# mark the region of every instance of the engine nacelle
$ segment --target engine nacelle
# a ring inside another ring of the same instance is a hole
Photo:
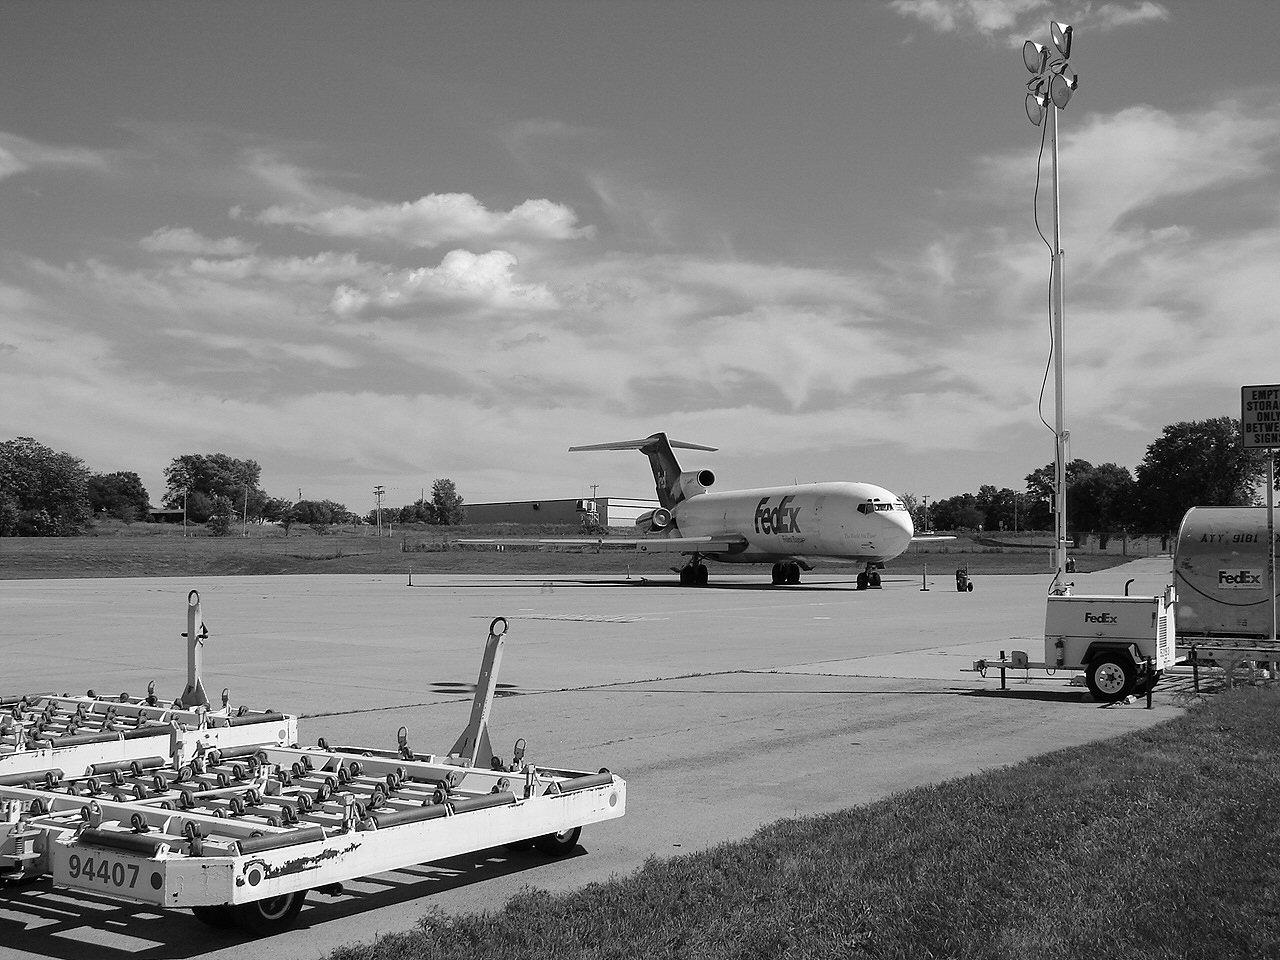
[[[714,473],[708,469],[693,471],[686,471],[681,473],[676,484],[677,500],[682,500],[701,493],[714,484],[715,478]]]
[[[644,532],[659,532],[668,528],[674,520],[671,510],[660,506],[654,510],[641,514],[635,521],[637,528]]]

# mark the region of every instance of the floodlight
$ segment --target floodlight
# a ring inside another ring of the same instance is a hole
[[[1072,36],[1072,27],[1051,20],[1050,27],[1052,42],[1063,58],[1069,59],[1071,50]]]
[[[1026,112],[1029,119],[1034,125],[1038,126],[1042,123],[1044,116],[1044,97],[1029,93],[1026,98]]]
[[[1078,80],[1074,72],[1068,70],[1065,74],[1054,74],[1050,79],[1049,85],[1050,97],[1055,106],[1060,109],[1065,108],[1078,84]]]
[[[1032,41],[1028,40],[1024,43],[1023,51],[1024,64],[1030,73],[1038,74],[1044,71],[1048,58],[1048,50],[1043,46]]]

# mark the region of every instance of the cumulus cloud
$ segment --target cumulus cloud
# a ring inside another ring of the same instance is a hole
[[[160,253],[174,253],[211,256],[238,256],[251,253],[256,249],[256,244],[234,237],[215,239],[207,238],[190,227],[164,227],[156,230],[138,242],[145,251]]]
[[[904,17],[918,21],[940,33],[967,33],[992,37],[1007,36],[1010,42],[1021,43],[1025,32],[1038,25],[1042,27],[1045,18],[1060,12],[1063,23],[1087,22],[1091,28],[1108,29],[1169,18],[1168,9],[1153,0],[1141,0],[1131,3],[1100,3],[1084,2],[1068,10],[1057,10],[1046,0],[890,0],[889,7]]]
[[[109,168],[107,156],[102,153],[82,148],[66,148],[47,145],[13,134],[0,132],[0,179],[43,168],[64,169],[81,169],[104,172]]]
[[[392,273],[370,290],[343,284],[333,295],[330,308],[339,316],[352,316],[366,312],[400,313],[425,304],[442,304],[461,302],[479,307],[541,311],[554,307],[556,301],[550,290],[540,284],[517,283],[513,277],[518,262],[510,252],[495,250],[480,255],[461,249],[450,251],[437,266]]]
[[[397,204],[349,203],[322,209],[299,205],[275,205],[259,213],[255,219],[264,224],[291,226],[322,236],[389,241],[420,248],[428,248],[450,243],[500,239],[525,240],[565,240],[590,236],[593,228],[578,226],[576,213],[568,207],[545,199],[529,199],[508,211],[491,211],[470,194],[450,193],[426,195],[415,201]]]

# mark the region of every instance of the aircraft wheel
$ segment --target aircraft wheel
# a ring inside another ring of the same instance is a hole
[[[235,918],[239,926],[253,933],[264,936],[282,932],[293,925],[303,906],[307,891],[300,890],[260,900],[234,906]]]
[[[791,585],[800,584],[801,569],[798,563],[791,562],[785,565],[786,579],[786,583]]]
[[[775,562],[772,569],[772,585],[779,585],[785,583],[785,576],[783,572],[783,565]]]
[[[878,571],[872,571],[869,575],[869,587],[872,589],[881,589],[881,577]]]
[[[858,574],[856,582],[858,591],[862,591],[868,589],[869,581],[869,576],[865,571]]]
[[[679,581],[682,586],[689,586],[693,584],[692,567],[686,566],[679,571]]]
[[[1086,671],[1086,684],[1096,700],[1113,703],[1121,701],[1133,693],[1136,683],[1136,670],[1129,657],[1123,653],[1107,652],[1100,655],[1090,663]]]
[[[694,584],[701,586],[706,586],[709,580],[709,574],[708,569],[705,564],[698,564],[694,571]]]
[[[561,857],[568,855],[578,846],[581,830],[580,826],[562,832],[544,835],[536,839],[534,843],[537,849],[547,855]]]

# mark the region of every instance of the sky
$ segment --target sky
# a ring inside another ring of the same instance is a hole
[[[681,466],[713,469],[719,489],[822,480],[865,480],[933,501],[990,485],[1023,489],[1026,475],[1054,459],[1048,282],[1052,223],[1050,154],[1025,112],[1024,40],[1048,44],[1050,19],[1072,24],[1077,92],[1057,117],[1064,263],[1064,402],[1071,457],[1135,468],[1166,424],[1240,413],[1240,386],[1279,383],[1280,225],[1280,5],[1271,0],[956,0],[528,0],[524,2],[85,2],[9,0],[0,56],[0,441],[24,435],[82,459],[93,472],[135,471],[159,506],[174,457],[219,452],[261,464],[261,487],[272,497],[337,500],[356,512],[416,500],[438,478],[451,478],[466,502],[654,494],[647,463],[634,452],[568,453],[567,447],[665,433],[720,450],[684,453]]]

